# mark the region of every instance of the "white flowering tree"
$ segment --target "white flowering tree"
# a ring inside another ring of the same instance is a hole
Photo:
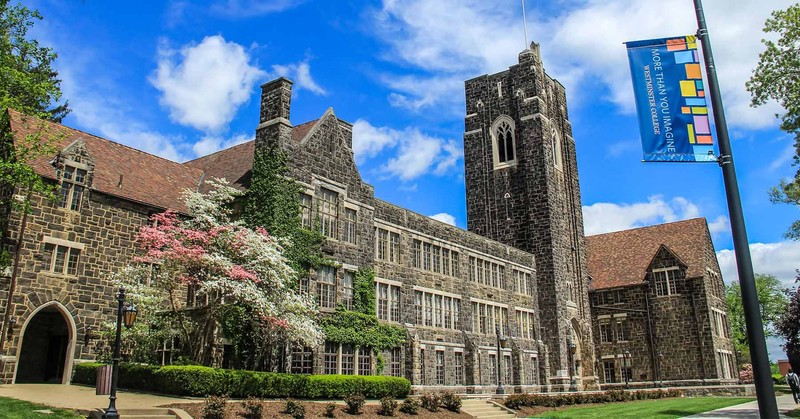
[[[212,187],[207,194],[185,190],[184,200],[190,216],[184,219],[172,210],[153,215],[151,225],[142,228],[137,240],[145,253],[136,262],[151,264],[158,267],[159,274],[151,286],[161,290],[183,338],[184,348],[195,362],[207,365],[212,363],[220,352],[214,350],[222,329],[236,317],[230,334],[237,338],[261,342],[261,346],[251,344],[249,366],[258,368],[259,352],[275,349],[277,342],[292,342],[310,346],[321,343],[322,333],[315,319],[317,313],[314,301],[295,291],[296,273],[287,263],[280,240],[271,236],[263,229],[251,229],[231,218],[231,204],[240,193],[225,180],[215,179],[208,182]],[[187,308],[185,293],[190,287],[196,303]],[[244,319],[246,327],[241,326]]]

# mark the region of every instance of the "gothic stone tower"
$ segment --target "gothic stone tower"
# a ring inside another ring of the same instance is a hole
[[[575,146],[567,113],[565,88],[544,72],[538,45],[534,43],[519,55],[519,63],[500,73],[482,76],[466,81],[466,109],[464,143],[468,230],[532,253],[536,258],[541,326],[540,338],[549,354],[551,385],[554,390],[572,387],[590,388],[595,386],[594,355],[588,297],[588,276],[585,257],[583,228]]]

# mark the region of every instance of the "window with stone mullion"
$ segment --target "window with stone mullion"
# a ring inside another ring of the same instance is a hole
[[[371,361],[372,357],[372,350],[369,348],[359,348],[358,365],[358,375],[371,375],[372,373]]]
[[[387,260],[388,250],[388,239],[389,231],[378,228],[377,231],[377,259],[382,260]]]
[[[445,355],[444,351],[436,351],[436,364],[435,373],[436,373],[435,377],[436,385],[445,385]]]
[[[341,283],[342,293],[342,305],[348,310],[352,309],[353,297],[353,287],[354,273],[350,271],[344,271]]]
[[[400,288],[396,286],[391,286],[389,290],[389,320],[391,321],[400,322]]]
[[[389,232],[389,261],[395,263],[399,263],[399,257],[400,253],[399,248],[399,233]]]
[[[291,372],[294,374],[313,374],[313,354],[311,348],[307,347],[303,347],[301,348],[294,348],[291,355]]]
[[[402,375],[401,366],[401,348],[394,348],[391,350],[390,369],[390,375],[398,377]]]
[[[463,377],[464,375],[463,356],[463,352],[456,352],[454,355],[454,372],[455,378],[454,385],[463,385],[464,381]]]
[[[389,285],[382,283],[376,283],[376,294],[377,298],[376,305],[377,317],[382,320],[389,320]]]
[[[351,345],[344,345],[344,343],[341,347],[341,374],[346,375],[355,375],[355,348]]]
[[[344,215],[344,220],[345,224],[344,229],[344,241],[350,243],[355,244],[357,236],[356,224],[357,218],[357,211],[349,208],[345,208]]]
[[[320,192],[318,208],[319,213],[321,233],[328,237],[337,238],[338,203],[338,193],[325,188],[321,188]]]
[[[319,306],[323,308],[334,308],[336,303],[336,273],[335,268],[328,266],[321,266],[317,280],[318,302]]]
[[[326,342],[324,352],[323,358],[324,368],[324,374],[338,374],[338,359],[339,345],[335,343],[331,342]]]

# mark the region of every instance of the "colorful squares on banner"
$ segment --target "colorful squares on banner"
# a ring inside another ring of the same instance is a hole
[[[696,80],[695,83],[697,90],[703,90],[703,84],[702,80]]]
[[[684,114],[691,114],[691,108],[689,107],[681,107],[681,113]]]
[[[687,36],[686,39],[688,49],[692,50],[696,50],[697,48],[696,38],[693,34],[692,36]]]
[[[689,141],[691,144],[695,144],[696,142],[694,128],[693,124],[687,124],[687,129],[688,133]]]
[[[684,98],[684,101],[687,106],[706,106],[706,102],[704,98]]]
[[[685,38],[676,38],[674,39],[667,39],[666,41],[667,51],[679,51],[687,49],[686,42]]]
[[[675,51],[674,56],[676,64],[693,63],[695,62],[693,51],[681,51],[676,53]]]
[[[694,115],[693,120],[695,130],[699,137],[700,134],[710,134],[710,128],[708,116]]]
[[[692,114],[699,115],[707,115],[708,111],[706,107],[692,107]]]
[[[697,92],[699,97],[705,97],[705,92],[702,90],[700,90]]]
[[[689,79],[702,79],[702,75],[701,71],[700,66],[699,64],[694,63],[692,64],[685,64],[686,78]]]
[[[713,139],[711,135],[697,135],[697,143],[700,144],[713,144]]]
[[[692,80],[681,80],[680,85],[681,95],[684,97],[696,97],[697,95],[695,82]]]

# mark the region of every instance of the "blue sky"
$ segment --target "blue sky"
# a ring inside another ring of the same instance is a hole
[[[291,119],[296,125],[319,117],[330,106],[340,118],[354,123],[354,148],[361,175],[374,186],[378,197],[465,228],[466,224],[462,148],[464,105],[463,80],[512,66],[525,45],[520,1],[438,0],[355,0],[343,1],[239,0],[141,2],[135,5],[102,0],[26,1],[46,18],[33,29],[33,36],[59,53],[58,67],[64,93],[74,111],[63,123],[180,162],[253,138],[258,118],[259,84],[283,75],[295,81]],[[624,41],[690,34],[697,30],[691,0],[547,0],[526,3],[528,38],[540,43],[546,71],[567,86],[570,116],[577,148],[587,235],[699,216],[708,218],[726,282],[736,278],[721,172],[716,164],[642,164]],[[771,10],[788,7],[791,1],[706,0],[705,6],[728,119],[755,270],[776,275],[790,286],[799,265],[800,243],[785,240],[782,235],[798,214],[797,208],[769,203],[767,190],[781,178],[791,176],[792,139],[778,130],[775,103],[753,110],[744,84],[757,62],[763,23]]]

